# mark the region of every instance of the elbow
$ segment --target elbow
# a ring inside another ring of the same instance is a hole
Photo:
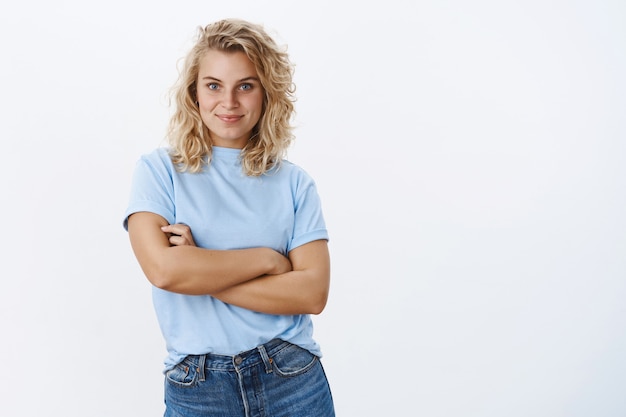
[[[327,304],[329,294],[330,282],[330,275],[327,270],[323,275],[315,274],[313,280],[308,292],[309,295],[306,302],[308,314],[317,315],[321,314],[325,308]]]
[[[166,274],[161,271],[150,271],[145,274],[149,282],[155,287],[160,289],[165,290],[171,291],[172,287],[172,281]]]
[[[148,269],[144,271],[149,282],[156,288],[170,292],[181,294],[194,295],[207,294],[211,289],[207,286],[203,287],[201,293],[196,283],[194,272],[181,266],[181,264],[176,262],[176,254],[170,255],[172,252],[164,254],[162,257],[155,259]]]
[[[309,314],[314,315],[318,315],[322,313],[325,307],[325,302],[324,304],[320,304],[313,306],[312,307],[308,313]]]
[[[328,290],[321,292],[311,299],[309,301],[308,314],[317,315],[321,314],[325,308],[327,304],[328,296]]]
[[[163,262],[163,260],[157,261],[149,267],[144,269],[144,273],[149,282],[155,287],[163,290],[172,291],[174,290],[175,283],[176,281],[172,271],[167,266],[167,262]]]
[[[172,285],[172,280],[167,278],[167,276],[163,274],[154,273],[148,276],[149,282],[155,287],[164,290],[171,291],[173,290]]]

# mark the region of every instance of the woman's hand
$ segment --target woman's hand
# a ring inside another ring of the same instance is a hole
[[[169,242],[171,246],[196,246],[191,230],[189,226],[185,224],[175,224],[161,227],[161,230],[165,233],[168,238]]]

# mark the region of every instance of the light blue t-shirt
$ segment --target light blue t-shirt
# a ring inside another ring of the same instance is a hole
[[[303,169],[288,161],[259,177],[246,176],[242,170],[239,149],[213,147],[213,155],[209,166],[199,173],[177,172],[165,147],[141,157],[136,166],[131,189],[130,201],[124,217],[124,227],[127,228],[127,218],[133,213],[144,211],[156,213],[166,219],[170,224],[183,223],[190,227],[197,246],[205,248],[223,250],[257,247],[269,247],[285,255],[291,250],[311,241],[328,238],[320,201],[314,181]],[[153,287],[153,302],[168,352],[165,362],[166,371],[190,354],[211,353],[233,355],[253,348],[278,337],[300,346],[321,357],[320,348],[313,338],[313,325],[309,315],[274,315],[259,313],[225,303],[208,295],[196,296],[178,294]]]

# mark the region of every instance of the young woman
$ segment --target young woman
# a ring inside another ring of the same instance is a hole
[[[124,220],[136,258],[153,288],[153,301],[168,353],[165,363],[165,416],[303,416],[322,417],[335,415],[331,394],[320,360],[321,350],[314,338],[310,314],[318,314],[324,309],[329,289],[330,269],[327,232],[315,183],[301,168],[283,159],[293,137],[290,122],[293,115],[293,68],[286,54],[260,26],[241,20],[222,20],[200,29],[196,44],[188,54],[174,92],[176,107],[169,126],[170,145],[143,156],[136,166],[128,209]]]

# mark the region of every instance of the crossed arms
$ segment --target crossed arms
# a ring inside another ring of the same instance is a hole
[[[128,218],[128,230],[132,248],[145,275],[154,286],[172,292],[191,295],[210,295],[227,303],[267,314],[320,314],[327,303],[330,278],[330,261],[326,240],[317,240],[293,249],[286,257],[272,249],[263,247],[235,250],[213,250],[196,247],[189,226],[179,224],[171,225],[161,216],[148,212],[137,212]]]

